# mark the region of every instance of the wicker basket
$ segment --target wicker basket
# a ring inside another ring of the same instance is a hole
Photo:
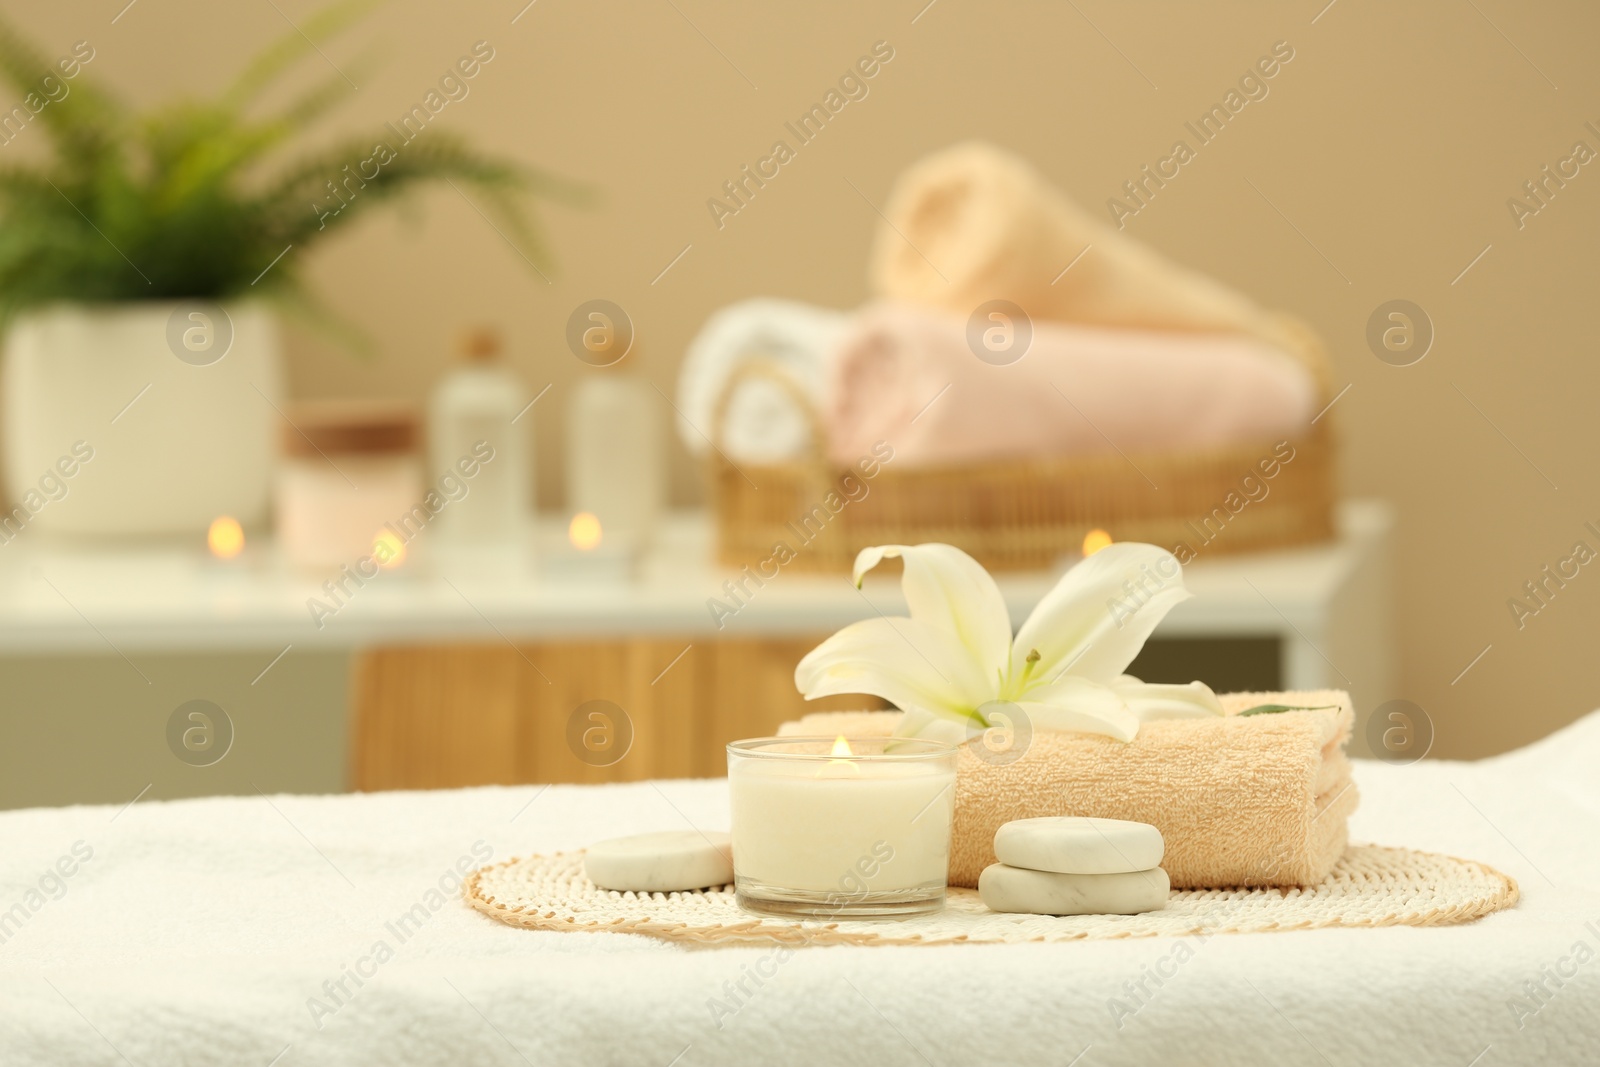
[[[962,548],[990,570],[1041,569],[1081,550],[1086,533],[1101,528],[1116,540],[1154,543],[1172,549],[1182,562],[1198,556],[1303,545],[1334,536],[1334,444],[1328,420],[1313,425],[1310,435],[1289,442],[1294,454],[1271,479],[1263,478],[1257,464],[1274,458],[1274,442],[1177,453],[1102,454],[897,470],[891,460],[871,478],[827,462],[822,421],[804,390],[773,360],[751,359],[729,377],[716,409],[710,471],[721,562],[737,567],[769,560],[780,542],[794,553],[777,561],[787,569],[847,573],[861,547],[942,541]],[[733,464],[720,443],[728,402],[740,383],[753,377],[777,381],[811,417],[812,458],[762,466]],[[1241,483],[1250,474],[1269,492],[1251,501]],[[845,477],[852,476],[856,500],[850,502]]]

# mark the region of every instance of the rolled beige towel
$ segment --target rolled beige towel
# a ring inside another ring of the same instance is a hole
[[[1268,312],[1227,286],[1171,262],[1073,201],[1019,157],[982,141],[968,141],[927,156],[902,173],[892,191],[871,253],[871,282],[878,295],[938,306],[966,318],[987,300],[1006,299],[1020,306],[1031,318],[1158,330],[1243,333],[1264,339],[1304,363],[1325,388],[1326,371],[1319,343],[1305,325],[1287,315]]]
[[[1347,820],[1359,801],[1344,748],[1355,721],[1349,695],[1333,691],[1222,694],[1223,718],[1161,720],[1145,723],[1132,742],[1076,733],[1035,733],[1024,755],[1007,765],[990,764],[964,749],[959,760],[949,876],[951,886],[974,887],[983,868],[995,861],[994,834],[1007,821],[1042,816],[1089,816],[1146,822],[1162,831],[1166,849],[1162,864],[1175,888],[1317,885],[1327,877],[1347,845]],[[781,735],[882,736],[892,732],[900,712],[813,713],[780,728]],[[1263,704],[1338,708],[1238,717],[1237,711]]]

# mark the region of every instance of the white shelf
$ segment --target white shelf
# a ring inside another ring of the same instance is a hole
[[[198,550],[167,545],[120,548],[56,545],[21,538],[0,548],[0,646],[12,653],[110,650],[190,651],[205,649],[359,646],[382,642],[529,639],[662,633],[710,636],[718,632],[706,600],[721,595],[731,572],[713,564],[708,519],[698,512],[671,515],[634,582],[562,579],[554,562],[542,573],[532,544],[519,563],[455,573],[422,555],[371,580],[319,628],[306,604],[326,577],[292,573],[268,546],[253,545],[248,559],[224,564]],[[1385,547],[1392,519],[1385,504],[1356,500],[1341,508],[1339,540],[1310,548],[1240,556],[1201,557],[1185,569],[1194,598],[1176,609],[1161,628],[1161,635],[1275,634],[1325,629],[1330,608],[1361,567]],[[896,575],[873,576],[859,593],[846,578],[784,571],[756,592],[720,632],[729,636],[815,634],[880,612],[904,613]],[[1053,573],[1006,576],[1000,581],[1015,621],[1019,623],[1054,581]]]

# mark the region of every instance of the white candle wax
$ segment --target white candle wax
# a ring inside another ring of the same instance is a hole
[[[785,758],[782,753],[731,760],[729,785],[736,880],[756,886],[813,894],[844,906],[872,895],[928,889],[941,894],[947,871],[954,798],[954,760],[947,758],[917,760],[868,755],[847,759]]]

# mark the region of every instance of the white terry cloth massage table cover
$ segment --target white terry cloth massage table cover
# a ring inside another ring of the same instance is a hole
[[[0,981],[0,1063],[15,1065],[136,1064],[227,1065],[468,1064],[1059,1063],[1122,1065],[1161,1063],[1408,1064],[1574,1064],[1594,1062],[1600,1019],[1600,712],[1525,749],[1478,763],[1358,764],[1355,777],[1366,800],[1352,821],[1352,839],[1444,852],[1489,863],[1520,880],[1522,903],[1470,926],[1342,929],[1194,938],[987,946],[692,949],[635,935],[546,933],[508,928],[437,892],[459,863],[579,847],[601,837],[669,828],[726,828],[726,785],[722,780],[307,797],[239,797],[0,813]],[[93,855],[58,885],[43,875],[80,840]]]

